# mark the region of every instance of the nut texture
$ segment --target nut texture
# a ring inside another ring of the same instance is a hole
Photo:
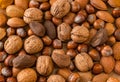
[[[49,76],[49,78],[47,80],[47,82],[65,82],[65,80],[62,76],[58,75],[53,75]]]

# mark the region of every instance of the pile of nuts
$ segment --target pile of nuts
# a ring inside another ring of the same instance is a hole
[[[120,0],[0,0],[0,82],[120,82]]]

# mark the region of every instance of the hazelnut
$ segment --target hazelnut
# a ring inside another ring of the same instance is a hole
[[[26,31],[22,28],[18,28],[16,31],[17,35],[23,38],[26,36]]]
[[[50,37],[46,35],[47,36],[42,37],[42,40],[44,44],[48,46],[49,45],[53,42],[52,41]]]
[[[10,27],[8,29],[7,27],[6,33],[7,31],[7,36],[14,35],[15,33],[15,29]]]
[[[99,52],[95,49],[91,49],[89,52],[90,57],[95,61],[99,61],[100,60],[100,56]]]
[[[102,56],[109,56],[113,54],[113,51],[111,47],[107,45],[106,46],[105,45],[101,51]]]
[[[57,39],[53,40],[53,48],[57,49],[61,49],[63,46],[61,41],[62,40]]]
[[[81,52],[87,52],[88,50],[88,46],[84,44],[79,44],[77,48],[78,51]]]
[[[52,20],[52,16],[50,12],[51,11],[46,11],[45,14],[44,19],[48,20]]]
[[[116,39],[116,40],[120,41],[120,29],[116,29],[115,33],[114,34],[114,35]]]
[[[71,6],[71,11],[74,12],[78,12],[80,10],[80,6],[78,2],[76,1],[72,1]]]
[[[79,74],[74,72],[73,74],[72,72],[68,78],[68,82],[80,82],[81,80],[80,75]]]
[[[2,75],[6,77],[10,77],[12,74],[12,73],[11,69],[7,67],[3,67],[1,71]]]
[[[94,74],[98,74],[103,72],[103,68],[101,64],[97,63],[95,64],[94,65],[92,69],[92,71]]]
[[[115,24],[117,28],[120,28],[120,22],[119,24],[120,20],[120,17],[118,17],[117,19],[116,17]]]
[[[111,36],[115,31],[115,26],[111,23],[106,23],[105,26],[105,28],[107,31],[108,36]]]
[[[29,5],[30,9],[32,7],[38,8],[40,4],[39,3],[38,1],[34,0],[30,0]]]
[[[39,9],[44,10],[48,10],[50,8],[50,4],[48,2],[44,2],[41,4],[40,5]]]
[[[66,51],[66,55],[70,56],[71,60],[72,59],[77,55],[77,53],[74,49],[70,49]]]
[[[120,15],[120,7],[117,7],[113,9],[112,12],[113,16],[115,17],[119,17]]]
[[[94,28],[97,29],[103,28],[105,26],[105,22],[103,21],[104,20],[99,19],[95,20],[95,22],[93,24]]]
[[[73,41],[69,41],[67,44],[67,48],[70,49],[75,49],[76,48],[78,44]]]
[[[88,4],[86,6],[86,11],[90,14],[94,13],[95,11],[94,7],[92,5]]]
[[[118,74],[120,74],[120,61],[116,61],[114,71]]]

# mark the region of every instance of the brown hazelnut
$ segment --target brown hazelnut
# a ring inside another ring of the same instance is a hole
[[[107,44],[111,46],[115,44],[116,42],[116,38],[114,36],[110,36],[108,39]]]
[[[58,75],[50,75],[48,79],[47,78],[47,82],[57,82],[55,81],[60,82],[65,82],[65,80],[62,76]]]
[[[67,48],[70,49],[75,49],[76,48],[78,44],[73,41],[69,41],[67,44]]]
[[[17,35],[23,38],[26,37],[26,31],[22,28],[18,28],[16,31]]]
[[[114,24],[110,23],[106,23],[105,26],[105,28],[107,31],[108,36],[110,36],[115,32],[115,28]]]
[[[81,0],[74,0],[77,1],[82,9],[84,9],[87,4],[89,1],[90,0],[84,0],[84,2]]]
[[[42,51],[42,54],[45,55],[50,56],[52,52],[52,48],[50,47],[44,47]]]
[[[120,28],[120,22],[119,24],[120,20],[120,17],[118,17],[117,19],[116,17],[115,24],[117,28]]]
[[[90,28],[90,24],[87,22],[83,22],[81,26],[87,27],[89,29]]]
[[[6,82],[17,82],[16,78],[12,77],[8,77]]]
[[[15,33],[15,29],[14,29],[10,27],[8,29],[7,27],[6,33],[7,31],[7,36],[14,35]]]
[[[55,25],[58,25],[62,23],[62,19],[56,18],[57,17],[52,17],[52,20]]]
[[[3,51],[1,52],[0,53],[0,62],[2,62],[6,59],[7,55],[7,53]]]
[[[50,4],[47,2],[43,2],[42,4],[41,2],[39,9],[44,10],[48,10],[50,8]]]
[[[12,62],[15,57],[14,55],[7,55],[9,56],[5,59],[4,64],[7,66],[13,66],[13,63]]]
[[[95,12],[95,10],[93,6],[89,4],[88,5],[87,3],[86,8],[87,13],[91,14]]]
[[[78,12],[80,10],[80,6],[78,2],[76,1],[72,1],[71,6],[71,11],[74,12]]]
[[[27,34],[29,35],[27,36],[30,36],[34,34],[32,30],[30,29],[29,29]]]
[[[76,72],[72,73],[68,78],[68,82],[80,82],[81,80],[80,75]]]
[[[12,69],[12,73],[13,77],[16,77],[21,70],[21,69],[13,67]]]
[[[97,19],[94,23],[93,25],[95,29],[99,29],[104,27],[105,23],[103,20],[99,19]]]
[[[70,66],[69,64],[69,69],[73,71],[75,68],[75,66],[73,62],[71,60]]]
[[[74,19],[74,22],[77,23],[81,23],[85,21],[85,16],[81,14],[79,14],[77,15],[76,16]]]
[[[105,45],[101,51],[102,56],[109,56],[113,54],[113,51],[111,47],[107,45],[106,46]]]
[[[45,14],[44,19],[48,20],[52,20],[52,16],[50,12],[51,11],[46,11]]]
[[[116,40],[120,41],[120,29],[116,29],[114,35],[116,39]]]
[[[46,77],[40,76],[37,82],[46,82],[47,78],[46,80]]]
[[[52,41],[50,37],[46,35],[47,36],[42,37],[42,40],[44,44],[48,46],[49,45],[53,42]]]
[[[34,0],[30,0],[29,5],[29,7],[33,7],[38,8],[40,4],[39,3],[38,1]]]
[[[91,24],[93,24],[96,20],[96,15],[94,14],[89,14],[87,18],[87,21]]]
[[[95,64],[94,65],[92,69],[92,71],[94,74],[98,74],[103,72],[103,68],[101,64],[97,63]]]
[[[120,15],[120,7],[117,7],[113,9],[112,12],[113,16],[115,17],[119,17]]]
[[[12,72],[10,68],[6,67],[3,67],[1,71],[2,75],[6,77],[8,77],[12,76]]]
[[[57,39],[56,39],[54,40],[53,41],[53,48],[57,49],[61,49],[63,45],[62,44],[61,40]]]
[[[84,44],[79,44],[77,48],[78,51],[81,52],[87,52],[88,50],[88,46]]]
[[[74,49],[70,49],[66,51],[66,55],[70,56],[71,60],[72,59],[77,55],[77,53]]]

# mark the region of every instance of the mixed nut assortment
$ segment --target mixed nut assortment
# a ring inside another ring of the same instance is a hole
[[[120,82],[120,0],[0,0],[0,82]]]

